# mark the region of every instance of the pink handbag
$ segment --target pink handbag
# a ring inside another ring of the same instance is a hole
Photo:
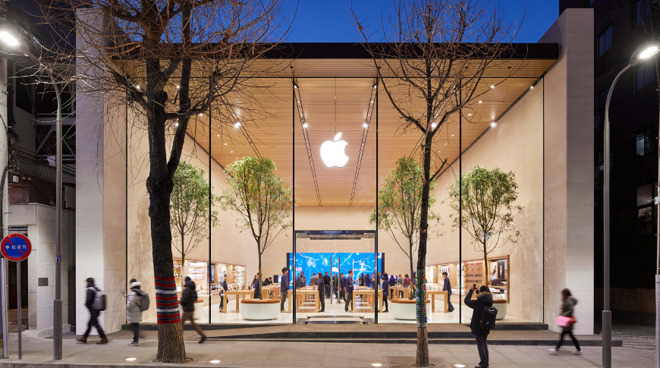
[[[561,316],[561,315],[556,318],[556,324],[561,327],[568,327],[571,323],[572,318],[571,317]]]

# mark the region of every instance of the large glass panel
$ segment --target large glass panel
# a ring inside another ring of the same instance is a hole
[[[296,295],[295,300],[297,321],[304,323],[366,323],[374,321],[376,309],[382,306],[382,290],[376,295],[376,284],[378,280],[377,265],[384,263],[384,255],[375,253],[375,235],[373,231],[296,231],[295,273],[296,277],[294,282]],[[294,265],[294,257],[289,253],[290,264]]]

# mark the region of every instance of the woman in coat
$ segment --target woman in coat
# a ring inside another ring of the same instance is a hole
[[[566,288],[562,290],[562,304],[560,314],[561,316],[570,317],[568,318],[574,317],[574,308],[577,303],[577,301],[572,295],[569,289]],[[565,335],[569,334],[576,349],[577,350],[573,353],[577,355],[582,355],[581,349],[577,340],[573,334],[573,323],[569,323],[566,327],[562,327],[562,331],[558,342],[556,347],[549,350],[551,353],[556,354],[560,348],[563,342]]]
[[[142,284],[135,279],[131,279],[130,288],[130,292],[127,297],[127,320],[131,325],[133,329],[133,340],[128,346],[138,346],[139,340],[139,335],[140,323],[142,319],[142,306],[145,301],[144,292],[140,290]]]
[[[382,312],[388,312],[388,305],[389,285],[388,275],[389,274],[385,273],[382,276],[382,296],[385,307],[385,310]]]

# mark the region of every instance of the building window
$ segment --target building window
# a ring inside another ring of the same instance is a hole
[[[651,62],[641,63],[635,70],[634,73],[634,87],[635,92],[639,92],[646,87],[655,83],[655,63]]]
[[[646,132],[642,133],[636,135],[636,140],[635,145],[636,155],[640,157],[644,156],[652,151],[652,142],[650,138],[650,132]]]
[[[609,26],[598,36],[597,43],[598,57],[601,57],[605,52],[611,48],[612,44],[612,28],[613,27]]]
[[[634,25],[637,25],[643,22],[650,14],[650,9],[649,0],[638,0],[634,2],[633,17],[634,15]]]

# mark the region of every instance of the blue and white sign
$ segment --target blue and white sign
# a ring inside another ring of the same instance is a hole
[[[23,235],[19,234],[13,234],[9,235],[2,240],[1,247],[1,252],[4,257],[11,261],[16,262],[20,262],[26,259],[30,255],[31,251],[31,243],[29,239]]]

